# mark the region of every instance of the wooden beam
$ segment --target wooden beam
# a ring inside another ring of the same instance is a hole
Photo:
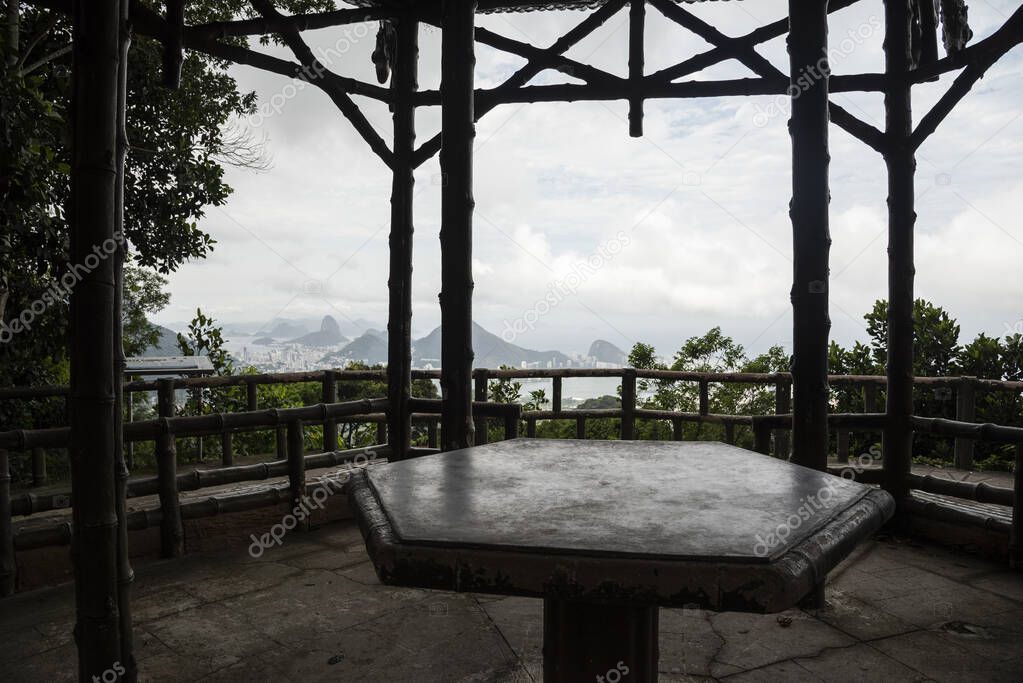
[[[345,79],[330,71],[319,61],[294,27],[284,26],[280,35],[301,63],[303,73],[308,74],[308,80],[322,89],[331,99],[375,153],[390,167],[393,163],[393,155],[379,134],[354,102],[349,95],[349,89],[342,83],[353,79]],[[274,6],[272,0],[250,0],[253,6],[266,18],[277,18],[281,16]],[[389,96],[385,96],[384,100],[390,100]]]
[[[85,682],[101,676],[122,656],[119,628],[117,486],[115,477],[114,354],[114,263],[105,247],[115,243],[115,204],[118,103],[118,68],[121,34],[120,2],[75,2],[73,9],[73,54],[71,119],[72,159],[70,216],[71,236],[70,263],[86,266],[70,298],[70,455],[72,480],[76,614],[75,637],[78,649],[78,680]],[[99,259],[94,249],[104,250],[108,258]]]
[[[625,5],[626,0],[610,0],[562,36],[551,45],[548,51],[557,54],[563,53],[604,24]],[[530,61],[494,90],[495,93],[512,91],[522,86],[543,70],[542,64],[535,61]],[[419,166],[439,152],[441,145],[441,135],[437,134],[418,149],[415,155],[415,167]],[[488,108],[477,103],[475,113],[477,121],[497,104],[496,102]],[[421,106],[418,101],[416,106]]]
[[[880,130],[858,118],[839,105],[834,102],[829,102],[829,110],[831,122],[837,125],[844,130],[879,153],[884,153],[885,142],[884,135]]]
[[[184,13],[185,5],[184,0],[166,0],[166,13],[167,33],[164,41],[163,62],[163,82],[165,87],[176,89],[179,86],[183,61],[183,47]]]
[[[791,98],[792,177],[793,193],[790,212],[793,228],[793,285],[791,294],[794,321],[792,375],[793,381],[793,462],[822,471],[826,469],[828,450],[828,344],[831,325],[829,315],[829,256],[831,240],[829,230],[829,148],[828,144],[829,70],[827,55],[827,0],[790,0],[790,30],[788,44],[790,58]]]
[[[909,492],[907,480],[911,465],[913,436],[913,381],[914,345],[913,305],[914,297],[914,232],[915,224],[914,195],[915,155],[909,141],[912,130],[911,96],[909,74],[912,61],[912,38],[913,7],[910,0],[885,0],[886,32],[884,42],[886,70],[890,78],[885,103],[887,149],[884,156],[888,178],[888,311],[886,424],[883,441],[884,488],[896,499],[897,511],[901,511]]]
[[[443,0],[442,76],[441,91],[443,95],[442,116],[443,144],[440,153],[441,174],[443,179],[441,241],[442,290],[440,300],[442,324],[441,385],[443,400],[441,446],[444,451],[473,445],[472,397],[471,374],[474,356],[472,345],[472,233],[474,202],[473,197],[473,145],[475,137],[474,98],[474,38],[475,0]]]
[[[935,62],[921,67],[909,72],[908,76],[912,83],[920,83],[930,81],[943,74],[977,63],[987,62],[995,54],[993,61],[997,61],[1000,57],[1023,41],[1023,6],[1019,6],[1000,28],[986,38],[976,43]]]
[[[1000,29],[987,39],[957,54],[956,56],[972,51],[966,66],[934,106],[923,116],[910,137],[910,146],[915,150],[928,138],[954,109],[957,104],[969,93],[972,88],[1004,54],[1023,41],[1023,5],[1006,22]]]
[[[644,43],[645,29],[645,14],[646,0],[631,0],[630,9],[629,60],[629,85],[632,89],[643,79],[645,67]],[[644,102],[641,96],[633,95],[629,100],[629,132],[631,137],[642,137],[643,131]]]
[[[271,34],[287,30],[306,31],[373,21],[401,18],[407,14],[403,11],[383,8],[365,9],[344,9],[325,12],[272,17],[263,17],[233,21],[213,22],[187,27],[186,32],[189,37],[199,39],[220,39],[228,37]]]
[[[476,41],[507,53],[523,57],[542,69],[553,69],[589,83],[623,87],[627,84],[627,80],[564,56],[551,48],[540,48],[496,33],[482,27],[477,27],[474,32]]]
[[[392,66],[393,116],[393,145],[394,155],[391,202],[389,297],[388,354],[389,441],[392,460],[407,458],[411,444],[411,411],[409,405],[411,397],[412,338],[411,321],[413,312],[412,299],[414,211],[413,202],[414,195],[415,109],[411,96],[418,89],[419,23],[410,17],[396,21],[396,52]]]

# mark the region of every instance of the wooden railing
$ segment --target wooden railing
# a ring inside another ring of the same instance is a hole
[[[388,458],[385,398],[336,403],[340,383],[386,379],[385,370],[325,371],[127,382],[125,393],[156,392],[157,419],[125,423],[125,444],[153,441],[157,475],[130,479],[128,497],[159,495],[159,507],[132,512],[127,523],[132,530],[160,526],[162,554],[174,557],[182,552],[181,520],[278,504],[306,491],[305,469],[339,466],[371,453],[378,458]],[[523,421],[528,436],[535,436],[538,423],[550,420],[574,420],[576,437],[585,439],[587,420],[619,419],[621,439],[635,438],[637,421],[654,420],[670,423],[672,439],[682,440],[686,423],[722,425],[726,441],[735,443],[737,426],[752,431],[754,451],[788,457],[791,424],[791,376],[787,373],[708,373],[620,368],[513,370],[474,370],[476,443],[486,443],[490,421],[500,421],[504,438],[515,438]],[[987,524],[1010,533],[1013,562],[1023,562],[1023,522],[1019,501],[1023,499],[1023,428],[973,423],[978,391],[1023,391],[1023,383],[971,378],[918,378],[914,384],[955,393],[957,420],[917,417],[912,423],[917,432],[954,438],[956,466],[970,467],[977,439],[1016,444],[1015,489],[951,481],[928,476],[908,475],[912,488],[937,494],[1013,507],[1013,523],[991,522]],[[10,496],[9,451],[31,451],[35,484],[45,481],[45,449],[67,448],[68,427],[0,431],[0,593],[13,586],[13,552],[70,542],[71,530],[67,523],[13,534],[12,518],[70,506],[70,492]],[[886,417],[878,411],[879,390],[885,389],[884,376],[830,376],[832,387],[860,387],[864,412],[829,415],[829,424],[837,437],[839,461],[848,461],[850,432],[882,432]],[[767,415],[731,415],[710,413],[713,385],[734,384],[774,386],[774,413]],[[175,417],[175,390],[214,390],[245,386],[247,411],[243,412]],[[596,410],[565,409],[563,399],[565,378],[619,378],[621,407]],[[488,402],[491,380],[539,379],[551,381],[550,409],[523,411],[519,405]],[[657,410],[642,407],[636,384],[643,380],[697,385],[696,412]],[[180,437],[220,437],[222,467],[177,473],[176,442]],[[319,382],[323,403],[306,407],[258,409],[259,386]],[[232,440],[234,434],[262,430],[276,431],[277,460],[234,467]],[[179,493],[239,482],[264,480],[287,475],[287,487],[266,487],[240,495],[207,498],[181,504]],[[426,427],[426,447],[413,449],[413,454],[433,452],[437,446],[437,430],[442,402],[438,399],[413,399],[410,405],[413,422]],[[338,423],[376,423],[376,446],[338,451]],[[30,401],[68,395],[67,387],[0,388],[0,400]],[[322,453],[305,454],[303,428],[322,424]],[[870,469],[856,473],[859,480],[879,484],[881,471]],[[413,379],[439,379],[439,370],[413,370]],[[944,509],[940,514],[969,522]]]

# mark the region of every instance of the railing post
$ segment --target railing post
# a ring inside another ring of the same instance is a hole
[[[180,501],[177,486],[176,444],[174,435],[168,428],[156,440],[155,452],[161,513],[161,556],[165,558],[179,557],[184,554],[184,536],[180,510]],[[174,379],[161,379],[157,381],[158,389],[158,415],[165,420],[174,416]]]
[[[38,487],[46,485],[48,477],[46,463],[46,450],[40,447],[36,447],[32,449],[32,473],[33,487]]]
[[[680,418],[672,418],[672,437],[674,441],[684,441],[684,421]]]
[[[709,385],[708,381],[704,379],[699,381],[699,414],[704,416],[709,414]]]
[[[434,449],[438,448],[438,429],[437,422],[433,417],[429,417],[427,421],[427,444],[429,448]]]
[[[863,393],[864,411],[866,413],[874,413],[878,412],[877,401],[878,390],[877,385],[870,383],[863,385],[862,389]]]
[[[771,429],[764,421],[754,417],[753,420],[754,450],[758,453],[769,455],[770,453]]]
[[[1015,447],[1014,488],[1014,502],[1012,514],[1012,523],[1009,550],[1011,566],[1016,569],[1023,569],[1023,443],[1017,443]]]
[[[324,452],[332,452],[338,450],[338,443],[337,420],[330,418],[324,420],[323,425],[323,448]],[[322,384],[322,402],[325,404],[332,404],[336,402],[337,398],[337,392],[336,375],[333,370],[325,370]]]
[[[229,467],[233,465],[233,433],[230,431],[224,431],[221,436],[222,467]]]
[[[254,411],[258,409],[258,385],[253,381],[250,380],[246,382],[247,410],[250,411]]]
[[[519,423],[521,419],[521,406],[513,403],[513,407],[505,414],[505,424],[504,428],[505,434],[505,440],[518,438],[519,430]]]
[[[289,485],[293,509],[299,508],[303,503],[306,493],[305,458],[304,449],[303,428],[301,420],[291,420],[286,427],[287,439],[287,450]],[[308,515],[297,525],[303,529],[308,528]]]
[[[528,438],[536,438],[536,419],[532,417],[526,417],[527,434],[526,434]]]
[[[629,368],[624,370],[622,377],[622,401],[621,440],[631,440],[635,438],[636,385],[637,381],[636,369]]]
[[[576,417],[576,439],[586,439],[586,417]]]
[[[376,443],[379,445],[383,445],[388,443],[388,426],[386,422],[378,422],[376,425]]]
[[[848,463],[850,458],[850,434],[848,430],[842,429],[836,431],[837,447],[837,460],[842,463]]]
[[[730,445],[734,445],[735,441],[735,424],[730,421],[726,421],[724,425],[725,442]]]
[[[16,565],[13,538],[13,527],[11,513],[11,507],[9,454],[7,450],[0,449],[0,596],[8,596],[14,594],[16,582]]]
[[[963,422],[974,422],[976,417],[976,377],[960,377],[956,383],[956,419]],[[955,468],[967,470],[972,469],[974,463],[975,441],[967,438],[959,438],[955,439],[954,456]]]
[[[474,400],[478,402],[484,402],[488,400],[488,371],[484,368],[476,369],[474,380],[475,384],[474,395]],[[488,443],[488,426],[486,417],[479,416],[475,418],[475,445],[482,445]]]
[[[558,376],[554,376],[552,382],[552,410],[555,415],[559,415],[562,411],[562,404],[563,384],[562,377]]]
[[[787,414],[791,412],[791,396],[792,386],[790,381],[779,381],[775,387],[775,410],[776,414]],[[790,456],[790,430],[785,428],[775,430],[774,438],[775,444],[775,456],[781,459],[788,460]]]
[[[277,426],[275,430],[276,460],[283,460],[287,458],[287,451],[286,426]]]

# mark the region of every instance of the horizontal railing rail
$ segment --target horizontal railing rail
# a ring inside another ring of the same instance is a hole
[[[125,384],[126,393],[156,392],[158,418],[124,424],[126,444],[153,441],[157,475],[129,479],[128,497],[159,496],[159,507],[131,512],[130,529],[160,526],[162,553],[171,557],[183,552],[181,519],[276,504],[306,495],[305,470],[345,465],[360,456],[391,457],[386,432],[388,404],[386,398],[338,402],[339,387],[345,382],[386,380],[386,370],[321,370],[317,371],[136,381]],[[723,373],[617,368],[551,368],[545,369],[478,369],[474,370],[476,443],[488,442],[492,421],[500,423],[504,438],[516,438],[523,423],[528,437],[537,435],[537,424],[552,420],[575,421],[575,437],[586,438],[588,420],[618,420],[619,438],[635,439],[637,421],[657,421],[671,424],[670,439],[683,440],[685,424],[719,425],[727,442],[736,443],[736,429],[750,430],[755,451],[786,457],[792,425],[790,373]],[[974,422],[979,391],[1023,392],[1023,382],[957,377],[917,377],[914,384],[955,395],[956,419],[915,416],[911,424],[917,433],[954,439],[956,466],[970,467],[977,440],[1015,444],[1016,471],[1013,488],[954,481],[930,475],[907,474],[910,488],[926,493],[1013,508],[1013,523],[984,521],[985,527],[1010,531],[1010,553],[1022,560],[1023,530],[1019,502],[1023,496],[1023,427]],[[24,529],[13,537],[11,519],[69,507],[70,491],[10,496],[9,451],[33,451],[33,479],[45,480],[45,449],[67,449],[70,431],[67,427],[0,431],[0,490],[0,542],[0,554],[69,541],[69,525]],[[833,474],[848,474],[849,433],[883,431],[887,417],[877,409],[886,381],[883,376],[834,375],[829,378],[833,387],[861,387],[864,412],[830,414],[827,421],[837,435],[839,465],[828,468]],[[732,384],[774,386],[774,414],[742,415],[711,413],[712,386]],[[246,411],[177,416],[174,395],[177,390],[213,390],[246,387]],[[575,378],[614,378],[621,381],[619,406],[599,409],[565,408],[564,381]],[[550,380],[550,405],[540,410],[524,410],[520,404],[488,401],[492,380]],[[637,392],[639,381],[695,383],[694,412],[645,408]],[[176,439],[221,436],[222,466],[177,473]],[[258,408],[260,386],[320,382],[323,402],[294,408]],[[261,430],[275,430],[278,458],[270,462],[233,466],[232,435]],[[425,428],[427,445],[411,448],[410,456],[437,452],[441,399],[412,398],[409,405],[412,423]],[[221,496],[181,503],[179,493],[288,476],[287,487],[264,487],[241,495]],[[377,445],[360,449],[338,450],[338,423],[377,424]],[[67,397],[67,387],[0,388],[0,400],[38,400]],[[931,500],[917,501],[910,507],[919,513],[963,521],[969,516],[961,511],[942,509]],[[305,454],[303,432],[305,425],[323,426],[323,448],[321,453]],[[883,472],[877,467],[855,467],[855,478],[866,483],[881,483]],[[439,370],[412,370],[414,380],[439,380]]]

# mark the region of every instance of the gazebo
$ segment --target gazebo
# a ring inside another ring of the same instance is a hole
[[[123,212],[126,62],[132,32],[156,38],[164,44],[165,85],[174,87],[186,49],[307,82],[323,91],[393,173],[390,239],[387,420],[392,460],[410,458],[413,189],[415,169],[439,152],[442,177],[442,359],[442,449],[451,451],[474,445],[472,346],[473,145],[476,121],[501,104],[621,99],[629,103],[629,135],[643,136],[643,106],[648,99],[782,95],[791,99],[793,280],[792,462],[819,470],[826,470],[828,446],[829,238],[829,124],[837,125],[883,156],[888,176],[888,353],[883,486],[899,507],[908,495],[913,430],[914,154],[994,62],[1023,40],[1023,8],[1018,8],[997,32],[971,45],[964,0],[886,0],[884,15],[884,72],[831,76],[829,68],[828,15],[857,0],[789,0],[789,16],[737,37],[707,23],[680,2],[669,0],[355,0],[352,7],[319,13],[285,16],[268,0],[251,0],[251,18],[201,25],[185,24],[186,0],[167,0],[165,16],[134,0],[32,0],[36,4],[74,15],[72,226],[71,262],[78,262],[120,231]],[[86,275],[71,297],[71,429],[79,673],[83,682],[103,673],[113,661],[126,662],[129,677],[134,677],[130,598],[131,570],[126,553],[124,465],[120,411],[123,354],[119,353],[119,275],[112,259]],[[362,82],[328,70],[302,38],[302,31],[379,20],[375,60],[381,85]],[[548,47],[536,46],[476,26],[477,13],[534,11],[578,9],[583,20]],[[620,12],[629,13],[629,76],[618,76],[564,56],[571,47]],[[652,74],[644,66],[644,17],[655,10],[713,47]],[[527,63],[496,88],[479,89],[473,81],[476,42],[525,58]],[[439,90],[418,89],[418,35],[422,23],[442,30],[441,83]],[[884,94],[885,122],[881,130],[829,100],[830,93],[855,91]],[[913,125],[912,87],[958,71],[949,89]],[[387,103],[393,115],[393,141],[385,141],[351,98],[354,94]],[[293,61],[238,46],[230,37],[276,35],[292,50]],[[756,77],[721,80],[693,80],[692,75],[728,59],[743,63]],[[417,145],[415,122],[417,109],[440,106],[442,133]],[[787,35],[790,62],[784,71],[757,53],[757,45]],[[561,71],[580,82],[538,85],[529,82],[544,70]]]

